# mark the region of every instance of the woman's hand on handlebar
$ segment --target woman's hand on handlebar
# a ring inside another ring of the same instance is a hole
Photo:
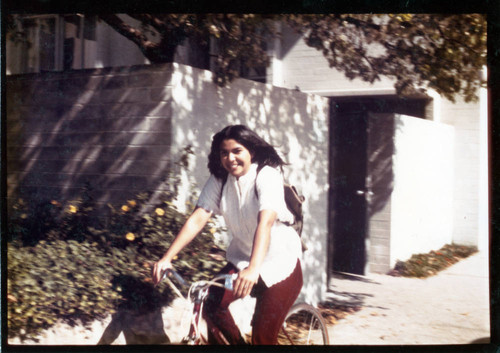
[[[242,298],[250,294],[253,287],[257,282],[259,277],[259,272],[248,267],[238,273],[238,277],[234,283],[234,293],[237,298]]]
[[[154,263],[154,265],[152,269],[152,277],[154,285],[156,285],[160,282],[165,271],[173,268],[172,264],[170,260],[165,259],[161,258],[158,262]]]

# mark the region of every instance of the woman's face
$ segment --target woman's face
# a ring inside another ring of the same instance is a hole
[[[252,155],[248,149],[233,139],[228,139],[222,141],[220,148],[220,153],[221,163],[225,170],[232,175],[238,178],[245,174],[249,171],[252,161]]]

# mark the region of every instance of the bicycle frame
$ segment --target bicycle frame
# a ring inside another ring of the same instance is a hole
[[[199,281],[192,283],[189,289],[187,297],[185,298],[169,277],[172,276],[183,286],[187,286],[187,284],[181,276],[173,269],[169,269],[162,274],[162,279],[165,278],[170,286],[178,296],[193,303],[189,332],[187,336],[182,339],[182,343],[190,345],[207,344],[208,342],[206,338],[200,333],[200,325],[203,309],[203,305],[207,296],[210,286],[217,286],[232,290],[232,281],[236,278],[235,274],[220,275],[209,281]],[[220,331],[216,327],[212,327],[212,332],[216,337],[220,339],[222,343],[229,345],[229,343]],[[220,283],[223,279],[224,284]]]
[[[190,325],[188,335],[183,338],[181,343],[191,345],[207,344],[208,340],[200,333],[200,324],[202,316],[204,303],[208,295],[209,287],[214,286],[222,287],[233,291],[233,280],[237,279],[237,274],[230,274],[220,275],[211,280],[203,280],[192,283],[189,289],[187,297],[184,297],[180,291],[170,279],[169,276],[174,276],[179,283],[186,287],[188,285],[180,275],[171,268],[162,275],[162,279],[166,278],[167,282],[177,295],[182,298],[193,303]],[[289,317],[294,327],[293,323],[299,314],[298,321],[302,317],[311,315],[310,322],[306,323],[305,331],[306,343],[298,343],[302,344],[329,344],[328,332],[324,321],[319,311],[310,305],[305,303],[296,303],[289,311],[283,324],[282,332],[287,339],[288,344],[293,345],[301,341],[296,342],[296,338],[291,336],[286,323]],[[227,345],[230,344],[219,329],[214,325],[208,325],[214,337],[219,343]],[[311,339],[313,328],[321,339]],[[301,330],[300,326],[295,326],[294,330]],[[223,285],[220,281],[224,281]]]

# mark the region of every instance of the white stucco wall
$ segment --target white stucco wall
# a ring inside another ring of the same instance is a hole
[[[228,124],[245,124],[274,145],[282,156],[290,165],[285,168],[285,176],[299,187],[306,198],[304,207],[305,219],[303,236],[310,249],[305,253],[303,262],[304,280],[302,299],[315,304],[326,292],[327,215],[328,167],[328,102],[326,98],[240,79],[236,80],[227,88],[218,88],[212,82],[212,76],[210,72],[174,63],[174,73],[172,79],[172,124],[173,130],[172,151],[175,152],[190,144],[195,154],[192,159],[192,169],[186,179],[195,184],[197,189],[202,187],[209,175],[207,167],[207,157],[210,147],[212,136]]]
[[[394,186],[391,203],[391,267],[395,264],[396,260],[405,260],[417,253],[425,253],[431,250],[436,250],[452,241],[453,227],[454,159],[454,128],[448,125],[407,116],[398,115],[396,119],[395,144],[395,153],[393,158]]]
[[[454,167],[456,171],[456,176],[454,183],[455,200],[454,205],[454,227],[453,241],[459,244],[479,246],[486,250],[488,239],[487,219],[488,215],[488,196],[487,192],[488,176],[487,162],[488,158],[487,151],[488,139],[487,128],[487,93],[483,90],[480,94],[480,101],[476,103],[466,103],[459,98],[455,103],[442,99],[442,121],[451,125],[455,126],[456,136],[456,141],[454,149],[455,158]]]

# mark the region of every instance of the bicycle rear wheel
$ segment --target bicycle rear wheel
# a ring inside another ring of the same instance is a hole
[[[328,333],[326,325],[319,311],[311,305],[302,303],[292,306],[287,315],[278,337],[278,344],[283,345],[329,345],[329,340]]]

